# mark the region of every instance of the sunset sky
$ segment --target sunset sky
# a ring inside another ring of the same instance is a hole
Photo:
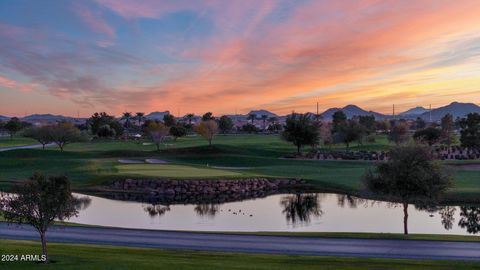
[[[124,111],[145,112],[170,110],[174,114],[213,112],[219,114],[245,113],[253,109],[266,109],[279,113],[314,111],[318,101],[321,110],[353,104],[388,114],[394,102],[399,111],[418,106],[440,106],[455,101],[480,103],[480,0],[441,1],[401,1],[241,0],[237,1],[213,0],[129,1],[123,0],[45,1],[2,0],[0,4],[0,114],[9,116],[42,113],[87,116],[98,110],[118,115]]]

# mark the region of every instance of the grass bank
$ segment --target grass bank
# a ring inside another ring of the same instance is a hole
[[[50,258],[53,262],[46,265],[37,264],[29,262],[0,262],[0,266],[9,269],[30,269],[34,267],[40,269],[172,269],[183,270],[214,269],[308,269],[353,269],[357,270],[366,269],[478,269],[480,264],[472,262],[450,261],[435,261],[392,259],[376,259],[308,256],[280,255],[250,254],[221,253],[215,252],[175,251],[155,249],[70,244],[49,243]],[[39,242],[25,241],[0,240],[0,254],[40,254],[40,246]]]

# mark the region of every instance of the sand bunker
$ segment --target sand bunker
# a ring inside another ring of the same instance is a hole
[[[145,162],[151,164],[167,164],[168,162],[168,161],[157,159],[146,159]]]
[[[141,164],[146,163],[142,160],[135,160],[123,159],[119,159],[118,162],[124,164]]]

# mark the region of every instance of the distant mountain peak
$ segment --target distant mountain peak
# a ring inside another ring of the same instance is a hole
[[[413,116],[420,115],[428,111],[429,110],[421,106],[416,106],[418,107],[412,108],[406,111],[399,114],[400,115],[405,116],[409,116],[407,115]]]

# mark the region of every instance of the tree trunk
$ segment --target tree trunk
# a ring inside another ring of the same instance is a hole
[[[46,236],[44,231],[40,231],[41,242],[42,246],[42,255],[44,255],[46,259],[45,263],[46,262],[48,262],[48,254],[47,249]]]
[[[45,150],[45,143],[42,144],[42,149]]]
[[[297,153],[300,154],[301,152],[300,153],[301,146],[299,145],[297,145]]]
[[[212,146],[212,139],[209,139],[208,142],[209,142],[209,146]]]
[[[157,148],[157,151],[160,151],[160,144],[158,143],[155,144]]]
[[[403,204],[404,218],[404,222],[403,220],[404,226],[404,234],[407,235],[408,233],[408,203],[404,202]]]
[[[59,147],[62,152],[63,152],[64,145],[60,143],[61,144],[58,144]]]

